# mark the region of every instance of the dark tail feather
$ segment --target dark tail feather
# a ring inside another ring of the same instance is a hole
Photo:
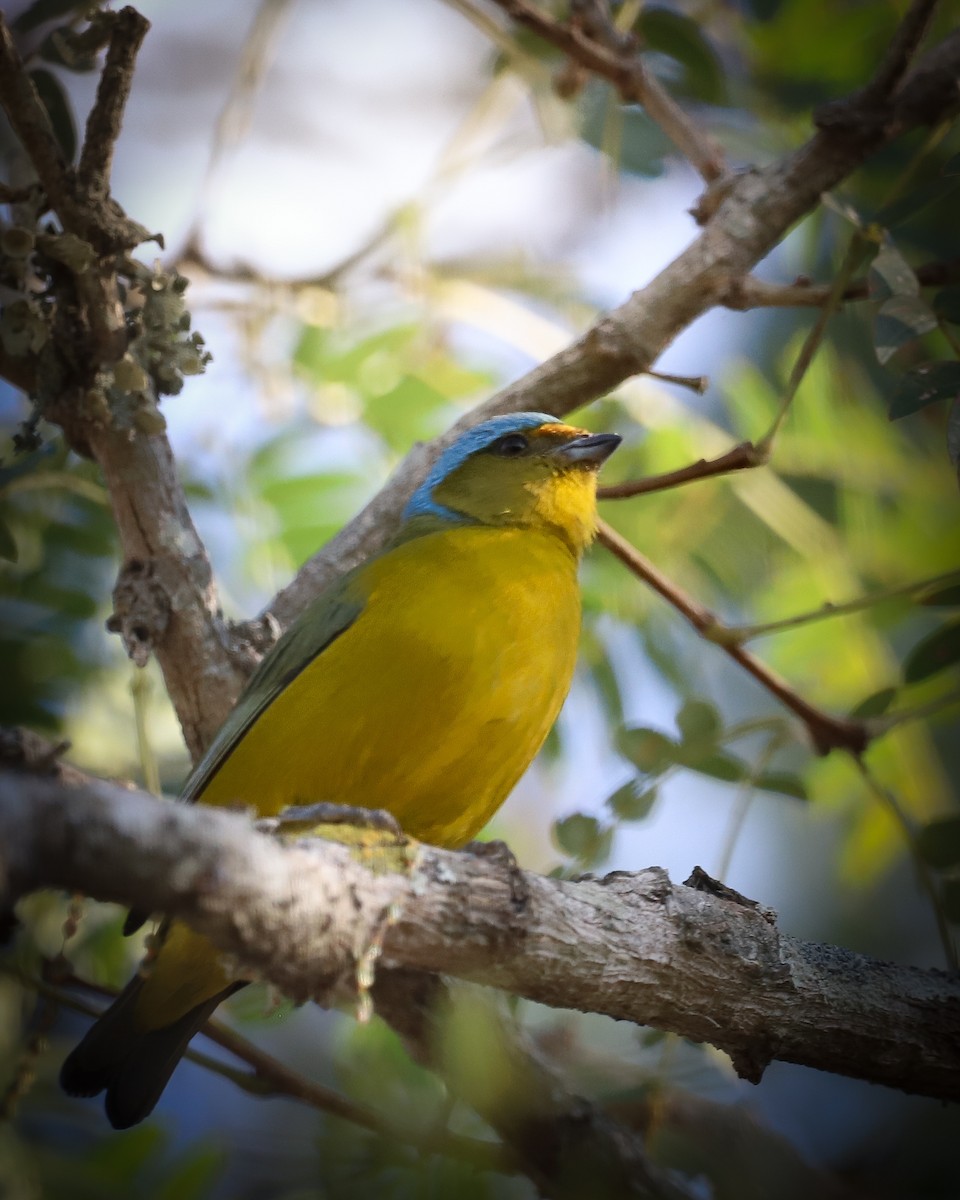
[[[66,1059],[61,1070],[60,1083],[67,1095],[92,1096],[106,1089],[106,1115],[114,1128],[123,1129],[137,1124],[150,1114],[191,1039],[222,1000],[241,984],[233,984],[223,992],[193,1009],[168,1026],[146,1031],[141,1028],[135,1014],[136,1000],[144,981],[137,975],[110,1006],[96,1021],[79,1044]]]
[[[122,930],[124,937],[130,936],[138,931],[146,922],[149,919],[150,913],[136,908],[131,908],[127,913]]]

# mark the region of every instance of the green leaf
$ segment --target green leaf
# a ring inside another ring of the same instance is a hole
[[[785,772],[770,771],[762,773],[754,779],[754,786],[761,790],[778,793],[804,801],[809,800],[809,794],[803,779],[793,774]]]
[[[886,243],[879,251],[873,260],[868,275],[868,289],[871,297],[882,301],[894,296],[919,295],[920,287],[916,275],[905,259],[891,243]]]
[[[18,558],[18,550],[16,540],[12,532],[6,522],[0,517],[0,558],[12,563],[16,563]]]
[[[940,318],[954,324],[960,324],[960,286],[952,286],[944,289],[937,293],[933,301],[933,309]]]
[[[595,844],[600,832],[600,824],[597,818],[580,813],[576,813],[565,818],[559,819],[554,823],[553,831],[555,840],[559,848],[571,856],[580,857],[586,849]]]
[[[884,302],[876,315],[874,326],[874,343],[877,360],[884,365],[900,348],[937,327],[937,319],[933,312],[919,296],[909,295],[894,295]]]
[[[907,372],[901,379],[890,406],[889,415],[892,421],[918,411],[929,404],[945,399],[956,399],[960,394],[960,361],[943,361],[928,363]]]
[[[49,71],[44,68],[37,68],[28,73],[49,116],[53,130],[65,159],[69,164],[74,161],[77,148],[77,134],[71,106],[60,81]]]
[[[849,715],[852,720],[861,720],[879,716],[887,711],[897,694],[898,689],[894,687],[887,687],[869,695],[856,706]]]
[[[952,156],[944,165],[942,169],[942,174],[947,177],[956,176],[960,176],[960,153]]]
[[[612,828],[604,828],[596,818],[582,813],[576,813],[554,822],[553,831],[554,838],[559,848],[585,866],[592,866],[606,858],[609,852],[613,832]]]
[[[297,475],[275,478],[264,484],[261,493],[262,499],[276,510],[285,526],[304,527],[321,523],[338,523],[347,520],[357,508],[363,497],[363,484],[358,474],[343,471],[311,475]]]
[[[671,152],[672,147],[665,135],[643,110],[631,107],[618,110],[621,124],[616,163],[619,169],[649,178],[657,177],[664,171],[664,158]],[[604,153],[609,153],[605,138],[607,106],[611,94],[608,88],[592,83],[586,89],[578,109],[580,118],[580,136],[588,144]]]
[[[909,683],[918,683],[956,664],[960,659],[960,621],[941,627],[913,648],[904,665],[904,678]]]
[[[941,176],[910,187],[901,197],[880,209],[875,216],[877,223],[889,229],[903,225],[907,220],[913,218],[924,209],[935,203],[941,203],[955,191],[960,183],[960,179],[953,179],[945,183]]]
[[[670,738],[661,732],[645,727],[620,729],[616,739],[617,747],[620,753],[646,774],[660,772],[677,760],[678,745]]]
[[[109,1177],[122,1179],[131,1178],[137,1173],[146,1169],[162,1152],[167,1140],[164,1130],[159,1125],[144,1123],[123,1136],[110,1142],[105,1139],[92,1148],[88,1157],[89,1161],[109,1171]]]
[[[89,620],[98,612],[98,602],[95,597],[79,589],[58,585],[50,579],[41,577],[35,580],[31,588],[30,600],[58,613],[79,620]]]
[[[294,356],[294,363],[319,384],[343,383],[369,393],[369,384],[374,383],[374,391],[378,390],[377,381],[387,378],[388,365],[385,359],[407,349],[422,332],[417,325],[408,323],[389,327],[359,340],[347,343],[328,329],[315,326],[305,326]],[[401,372],[402,363],[391,371],[395,380]],[[370,365],[379,358],[379,369],[370,370]]]
[[[960,865],[960,814],[933,820],[920,830],[917,839],[916,848],[921,857],[930,865],[939,869]]]
[[[699,773],[727,782],[739,782],[749,777],[749,768],[742,760],[724,752],[716,752],[705,755],[694,755],[688,760],[682,755],[680,759],[683,765]]]
[[[616,816],[622,820],[641,820],[648,815],[658,796],[656,787],[639,788],[636,780],[631,780],[607,798],[606,804]]]
[[[698,699],[691,699],[684,702],[676,716],[677,724],[685,743],[701,742],[708,740],[713,743],[722,726],[718,712],[711,703]]]
[[[684,90],[696,99],[713,104],[726,103],[727,92],[722,62],[697,23],[689,17],[666,7],[644,6],[635,26],[648,48],[674,59],[684,67]]]
[[[408,375],[400,379],[396,386],[381,394],[370,395],[366,402],[364,411],[368,425],[379,433],[392,449],[405,452],[413,442],[428,437],[437,431],[437,413],[447,402],[443,395],[421,379]]]

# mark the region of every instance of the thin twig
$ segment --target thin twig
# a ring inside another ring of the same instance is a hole
[[[332,267],[318,274],[282,278],[266,275],[249,266],[228,266],[213,262],[195,240],[187,243],[178,260],[172,264],[179,272],[188,276],[199,270],[210,277],[229,282],[247,283],[265,288],[294,292],[309,288],[333,288],[343,275],[380,246],[396,229],[395,214],[391,214],[367,241]],[[801,277],[790,284],[771,283],[749,275],[731,280],[726,291],[718,298],[718,304],[736,311],[770,307],[821,307],[831,295],[833,285],[814,283]],[[960,282],[960,257],[948,260],[929,262],[916,268],[914,272],[921,287],[941,287]],[[686,387],[701,394],[709,382],[705,376],[683,376],[646,369],[647,376]],[[865,278],[849,283],[842,295],[843,302],[869,299],[869,284]]]
[[[783,729],[777,729],[772,733],[746,779],[741,782],[738,788],[718,864],[715,877],[722,882],[726,882],[735,850],[757,791],[757,780],[766,770],[774,756],[785,740]]]
[[[724,306],[737,311],[766,307],[820,307],[827,302],[833,291],[833,284],[815,284],[801,277],[791,284],[779,284],[767,282],[752,276],[733,279],[719,302]],[[917,267],[914,274],[922,287],[943,286],[960,281],[960,257],[948,260],[930,262]],[[869,285],[867,279],[859,279],[847,284],[841,298],[844,302],[869,299]]]
[[[629,41],[611,25],[609,38],[597,41],[595,25],[588,34],[580,24],[558,22],[525,0],[494,0],[513,20],[557,47],[582,66],[613,83],[624,101],[641,104],[652,119],[707,183],[712,183],[724,176],[726,168],[721,151],[712,138],[701,130],[652,75],[647,72],[636,52],[619,49]]]
[[[149,22],[132,7],[125,7],[111,19],[109,48],[94,104],[87,119],[84,141],[77,171],[77,180],[82,193],[89,200],[103,200],[108,195],[113,153],[121,128],[124,111],[131,88],[137,55],[143,40],[150,28]]]
[[[29,152],[30,158],[42,186],[50,202],[66,223],[68,215],[77,213],[77,205],[67,182],[67,166],[46,109],[40,99],[33,81],[25,69],[7,24],[0,13],[0,101],[16,137]]]
[[[468,1162],[478,1169],[511,1172],[517,1168],[510,1166],[507,1157],[498,1144],[443,1131],[424,1136],[411,1131],[401,1131],[373,1110],[359,1104],[324,1086],[307,1079],[268,1054],[220,1022],[209,1021],[202,1030],[210,1039],[252,1067],[256,1078],[269,1086],[269,1092],[260,1087],[253,1089],[260,1095],[285,1096],[302,1101],[329,1114],[362,1126],[389,1140],[409,1144],[426,1154],[442,1154]]]
[[[930,25],[938,0],[914,0],[901,22],[889,45],[881,65],[870,82],[864,90],[862,98],[869,103],[879,103],[893,94],[905,76],[912,60]]]
[[[954,691],[922,705],[897,710],[865,719],[871,731],[871,736],[875,738],[901,725],[916,720],[925,720],[959,704],[960,704],[960,691]]]
[[[424,1136],[395,1126],[375,1111],[297,1073],[219,1021],[209,1019],[198,1032],[252,1068],[252,1075],[237,1071],[195,1049],[188,1049],[184,1057],[210,1071],[225,1077],[250,1094],[262,1097],[287,1097],[304,1103],[317,1110],[367,1129],[389,1140],[413,1146],[424,1154],[441,1154],[467,1162],[478,1169],[512,1173],[514,1169],[499,1144],[443,1131]],[[103,1010],[74,995],[69,989],[78,988],[108,1000],[116,998],[114,991],[71,974],[61,977],[60,986],[42,978],[36,978],[2,963],[0,973],[16,979],[22,986],[95,1020]]]
[[[18,140],[28,154],[51,207],[56,211],[65,229],[88,241],[103,253],[133,247],[144,240],[146,232],[129,219],[116,204],[105,204],[102,197],[90,204],[78,188],[75,175],[64,159],[48,114],[20,57],[8,26],[0,13],[0,103]],[[81,275],[76,278],[80,287],[85,277]],[[138,23],[145,20],[134,13]],[[103,161],[110,162],[108,150]]]
[[[689,389],[699,395],[704,394],[709,385],[709,378],[705,376],[690,376],[673,374],[651,369],[644,372],[649,377]]]
[[[599,488],[597,492],[598,499],[620,499],[648,493],[671,489],[694,480],[712,477],[764,465],[769,459],[769,455],[749,441],[735,446],[717,458],[711,460],[701,459],[685,467],[658,475]]]
[[[807,702],[767,666],[742,647],[717,638],[716,631],[727,629],[714,615],[687,595],[660,572],[652,563],[610,526],[601,520],[598,530],[598,539],[632,572],[658,592],[704,637],[715,642],[735,661],[803,722],[818,753],[825,754],[834,749],[842,749],[858,757],[870,741],[870,731],[864,723],[833,716]]]
[[[775,439],[787,415],[799,388],[820,346],[830,320],[841,304],[844,291],[865,254],[869,245],[866,238],[857,230],[852,237],[828,296],[821,308],[816,320],[806,337],[794,363],[777,412],[768,430],[758,443],[758,449],[769,456]]]
[[[819,608],[774,621],[742,626],[726,626],[724,636],[732,643],[742,643],[760,637],[832,617],[855,613],[870,608],[887,600],[905,596],[912,596],[938,586],[945,585],[960,579],[960,568],[938,576],[869,594],[849,601],[836,604],[828,602]]]

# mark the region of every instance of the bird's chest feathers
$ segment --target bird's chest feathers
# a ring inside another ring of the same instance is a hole
[[[469,698],[479,722],[519,716],[526,705],[543,706],[557,686],[565,693],[575,659],[580,613],[574,560],[557,537],[514,529],[481,529],[469,527],[415,541],[374,585],[368,603],[367,618],[392,630],[394,671],[404,672],[406,685],[453,703]]]

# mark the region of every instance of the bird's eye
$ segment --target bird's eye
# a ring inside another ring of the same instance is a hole
[[[522,434],[511,434],[498,439],[491,447],[491,451],[501,457],[516,457],[525,453],[530,446],[527,440]]]

